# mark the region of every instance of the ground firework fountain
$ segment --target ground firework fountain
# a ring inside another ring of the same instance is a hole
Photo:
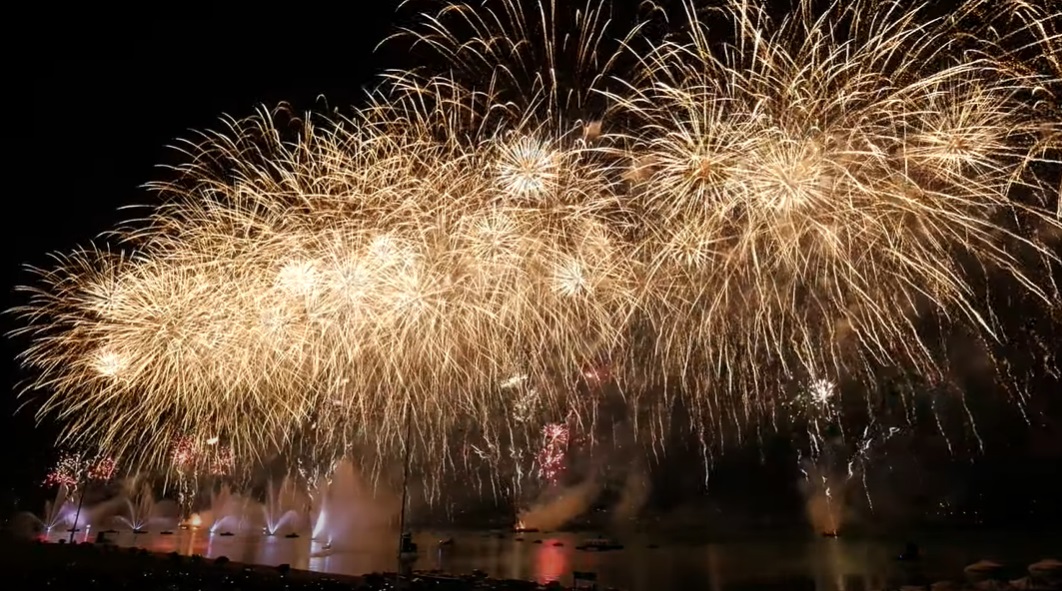
[[[145,533],[156,517],[157,504],[153,491],[148,483],[143,483],[133,494],[126,497],[124,502],[126,513],[115,517],[132,530],[135,535]]]
[[[234,495],[228,485],[223,485],[217,490],[211,492],[209,509],[199,514],[201,526],[207,529],[211,534],[215,534],[239,529],[242,524],[247,504],[246,500],[241,497]]]
[[[59,486],[55,498],[50,501],[46,501],[43,513],[37,520],[44,530],[44,533],[48,534],[72,520],[77,501],[71,498],[65,486]]]
[[[391,532],[399,509],[398,499],[372,487],[362,476],[351,461],[345,460],[338,463],[329,481],[317,490],[320,497],[318,513],[313,525],[312,533],[314,540],[338,549],[354,549],[374,539],[382,539]]]
[[[313,540],[327,544],[330,540],[327,535],[327,530],[329,507],[329,491],[330,485],[328,479],[321,477],[314,483],[312,488],[309,492],[310,501],[309,506],[309,516],[311,527],[310,535]]]
[[[271,536],[277,535],[283,529],[293,529],[298,527],[299,513],[296,509],[298,505],[297,490],[294,480],[290,476],[286,476],[278,484],[272,481],[268,484],[265,502],[262,507],[265,522],[264,527],[267,534]]]

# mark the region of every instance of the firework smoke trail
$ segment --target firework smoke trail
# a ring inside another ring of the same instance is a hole
[[[666,395],[638,408],[662,424],[676,390],[705,431],[721,439],[772,412],[779,388],[797,376],[831,375],[867,380],[883,367],[940,377],[938,348],[918,330],[925,317],[995,338],[1000,328],[979,297],[978,275],[1005,277],[1048,307],[1059,303],[1043,268],[1058,257],[1030,228],[1062,229],[1047,202],[1055,188],[1038,170],[1058,164],[1058,80],[1027,64],[1057,44],[1057,14],[1026,11],[1003,39],[991,27],[990,2],[971,0],[942,20],[893,2],[836,2],[819,11],[803,1],[786,21],[772,22],[759,2],[731,2],[713,14],[732,24],[730,36],[706,29],[707,18],[686,4],[650,52],[630,50],[637,34],[608,35],[607,5],[592,2],[568,15],[582,25],[567,33],[555,4],[456,3],[404,33],[453,61],[455,75],[391,72],[367,105],[346,119],[324,120],[268,111],[182,145],[187,161],[154,188],[163,204],[116,233],[128,256],[87,249],[57,260],[20,312],[32,342],[20,359],[36,376],[28,389],[49,391],[43,412],[65,418],[69,443],[97,445],[129,465],[169,465],[172,440],[219,438],[239,462],[292,446],[318,447],[324,460],[354,446],[388,459],[401,450],[406,409],[415,411],[415,453],[431,472],[453,468],[452,442],[477,431],[484,462],[501,462],[510,441],[537,436],[510,388],[499,387],[518,369],[532,387],[538,417],[574,412],[574,423],[593,423],[595,397],[578,397],[579,367],[607,355],[612,379],[626,394],[664,390]],[[633,73],[620,69],[641,54]]]

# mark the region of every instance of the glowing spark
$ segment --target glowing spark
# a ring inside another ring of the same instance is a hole
[[[564,464],[569,438],[569,430],[566,424],[558,423],[552,423],[545,426],[542,433],[543,443],[537,459],[539,477],[550,483],[556,483],[564,468]]]

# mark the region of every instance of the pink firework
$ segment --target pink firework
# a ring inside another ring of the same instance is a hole
[[[211,455],[209,469],[210,474],[214,476],[226,476],[234,471],[235,459],[231,448],[219,445]]]
[[[564,468],[564,461],[569,440],[569,427],[563,423],[550,423],[543,428],[543,446],[537,455],[538,471],[539,477],[550,483],[556,483]]]
[[[102,482],[108,481],[112,479],[117,469],[117,463],[113,458],[107,457],[96,459],[88,468],[87,476],[90,480]]]
[[[171,457],[175,468],[179,471],[183,471],[195,465],[199,455],[199,446],[194,439],[187,437],[180,437],[175,439],[172,445]]]
[[[49,472],[44,481],[45,486],[50,487],[64,487],[71,491],[77,488],[80,482],[80,476],[83,470],[84,462],[80,454],[70,453],[64,453],[60,458],[54,468]]]
[[[67,452],[61,455],[56,465],[45,478],[44,485],[48,487],[57,487],[62,486],[71,491],[76,490],[81,484],[83,480],[102,482],[109,481],[115,474],[117,467],[117,463],[113,458],[105,457],[97,457],[89,460],[82,453]]]
[[[230,474],[234,468],[235,462],[234,453],[230,447],[220,444],[218,438],[214,437],[203,441],[190,437],[179,437],[174,439],[171,450],[171,460],[176,471],[187,474],[205,472],[215,476],[222,476]]]

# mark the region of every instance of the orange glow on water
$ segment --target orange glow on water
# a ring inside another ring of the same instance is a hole
[[[555,539],[546,539],[542,544],[535,556],[535,578],[538,583],[543,584],[558,580],[565,575],[569,567],[569,558],[564,547],[554,546]]]

